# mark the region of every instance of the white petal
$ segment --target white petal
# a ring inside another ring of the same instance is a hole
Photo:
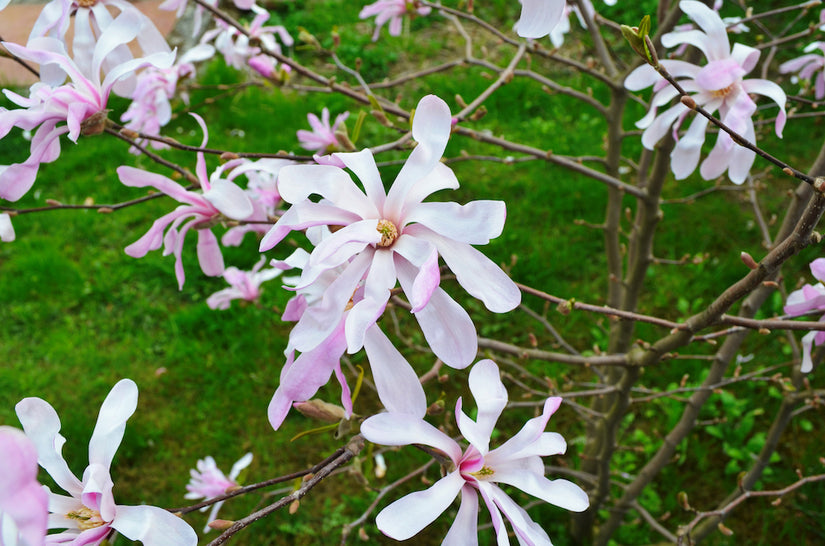
[[[419,224],[407,227],[405,231],[413,235],[427,240],[436,245],[441,256],[456,276],[459,283],[469,294],[482,301],[489,310],[500,313],[509,311],[515,308],[521,302],[521,294],[519,289],[513,281],[506,275],[504,271],[482,253],[465,243],[454,241],[438,234]]]
[[[441,546],[477,546],[478,542],[478,495],[473,487],[468,485],[464,485],[461,490],[461,501],[459,509],[454,521],[443,541]]]
[[[438,202],[420,203],[405,215],[405,223],[420,223],[433,231],[453,240],[475,245],[487,244],[490,240],[499,236],[503,229],[506,216],[506,209],[504,201],[473,201],[464,205],[452,202]]]
[[[376,518],[376,524],[381,531],[388,536],[397,540],[405,540],[415,535],[432,522],[449,507],[465,482],[459,472],[452,472],[437,482],[427,490],[412,493],[396,501],[380,512]]]
[[[138,387],[131,379],[123,379],[114,386],[102,404],[97,422],[89,444],[89,464],[99,464],[109,470],[114,455],[122,440],[127,421],[135,411],[138,397]]]
[[[520,0],[522,4],[522,11],[519,20],[516,25],[516,31],[519,36],[532,39],[540,38],[548,34],[554,29],[561,19],[564,12],[565,4],[564,0]]]
[[[498,368],[492,360],[484,359],[475,364],[469,374],[469,387],[478,408],[478,413],[476,421],[472,421],[462,414],[457,413],[459,428],[463,436],[484,455],[489,451],[489,441],[497,421],[508,401],[508,397],[506,389],[501,381]]]
[[[198,538],[194,530],[182,519],[163,509],[152,506],[117,506],[117,515],[112,523],[112,527],[131,540],[140,541],[146,546],[197,546]]]
[[[342,161],[358,178],[363,184],[367,196],[377,207],[379,211],[383,208],[386,195],[381,178],[371,151],[368,148],[355,153],[335,153],[333,155]]]
[[[246,192],[230,181],[223,179],[218,179],[213,182],[210,189],[202,196],[223,214],[231,219],[240,220],[248,218],[253,212],[253,206],[251,201]]]
[[[61,453],[64,444],[66,440],[59,432],[61,426],[59,418],[53,407],[43,400],[38,398],[25,398],[16,405],[16,413],[27,436],[36,447],[38,458],[38,462],[60,487],[76,498],[80,497],[82,490],[82,483],[73,475]]]
[[[412,367],[378,327],[374,326],[367,331],[364,341],[364,347],[369,360],[377,392],[380,399],[387,411],[394,413],[405,413],[421,419],[425,416],[427,407],[426,396],[415,372]]]
[[[398,446],[417,444],[424,444],[440,450],[447,454],[454,463],[458,462],[462,455],[459,445],[447,435],[422,419],[407,413],[382,413],[368,418],[361,424],[361,432],[368,441],[381,445]]]

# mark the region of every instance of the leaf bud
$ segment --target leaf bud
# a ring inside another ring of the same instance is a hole
[[[758,264],[754,259],[748,252],[742,251],[740,254],[740,259],[749,269],[754,270],[758,269]]]

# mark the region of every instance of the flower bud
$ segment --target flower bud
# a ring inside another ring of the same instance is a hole
[[[293,404],[294,408],[307,417],[329,423],[336,423],[346,418],[346,412],[342,407],[317,399],[313,399],[305,402],[297,402]]]

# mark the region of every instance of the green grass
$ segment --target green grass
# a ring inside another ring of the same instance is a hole
[[[278,318],[289,295],[270,282],[259,306],[234,304],[229,311],[210,311],[204,302],[224,281],[204,277],[196,263],[193,234],[184,251],[186,286],[178,292],[171,258],[156,252],[136,261],[122,251],[176,204],[164,197],[114,213],[59,211],[15,216],[16,242],[0,246],[0,424],[18,424],[12,408],[24,396],[39,396],[51,402],[62,418],[66,457],[77,474],[86,466],[86,447],[101,401],[118,378],[131,377],[142,393],[113,467],[118,503],[183,506],[189,467],[210,453],[225,471],[247,450],[256,456],[245,478],[248,483],[305,468],[331,453],[342,441],[327,435],[288,441],[296,433],[319,425],[294,412],[276,435],[266,420],[266,406],[277,385],[290,326]],[[504,234],[482,250],[497,262],[507,264],[515,280],[563,297],[603,304],[607,285],[602,232],[591,226],[603,220],[606,199],[604,186],[536,160],[520,165],[464,161],[453,164],[462,188],[433,196],[444,200],[504,199],[509,210]],[[702,257],[682,265],[658,265],[650,269],[640,311],[676,320],[685,318],[746,272],[738,256],[744,249],[759,259],[765,252],[750,208],[738,192],[716,192],[691,205],[667,204],[654,251],[656,258]],[[640,502],[657,516],[668,512],[682,524],[690,519],[677,505],[675,492],[686,489],[695,507],[708,510],[735,485],[735,475],[749,460],[780,401],[772,383],[738,385],[713,398],[701,418],[718,421],[716,433],[729,436],[745,418],[753,428],[738,430],[745,450],[724,449],[715,435],[697,431],[678,449],[679,457],[644,494]],[[404,36],[371,42],[372,23],[358,20],[356,7],[340,1],[316,0],[306,10],[301,2],[274,2],[272,24],[284,24],[294,34],[303,26],[329,48],[333,24],[342,36],[338,54],[349,67],[360,63],[366,80],[375,81],[453,57],[460,44],[439,18],[417,18]],[[255,86],[203,106],[206,91],[192,91],[192,108],[208,121],[211,147],[243,151],[299,151],[294,130],[307,127],[306,114],[328,107],[333,115],[349,109],[351,130],[360,106],[337,96]],[[535,84],[516,79],[487,100],[488,116],[467,126],[561,154],[600,154],[605,124],[594,112],[564,97],[541,92]],[[152,171],[170,174],[146,159],[129,156],[124,143],[102,136],[63,143],[61,160],[42,167],[34,189],[17,204],[22,208],[45,205],[45,201],[111,203],[144,195],[119,183],[113,169],[122,164],[137,164]],[[237,539],[239,544],[327,544],[374,499],[376,493],[354,475],[343,472],[306,497],[295,515],[280,511]],[[763,537],[803,543],[823,538],[822,484],[801,489],[777,507],[752,499],[729,520],[733,538],[713,537],[712,544],[767,543]],[[637,472],[679,416],[683,402],[667,398],[645,405],[623,423],[621,440],[626,447],[613,460],[617,471]],[[806,474],[821,472],[815,431],[824,425],[821,412],[806,412],[783,438],[780,463],[759,485],[771,489],[794,481],[796,467]],[[436,92],[457,112],[456,94],[470,101],[490,83],[478,68],[433,75],[385,94],[410,109],[424,93]],[[519,313],[494,317],[449,281],[444,286],[470,310],[482,335],[527,345],[532,333],[541,348],[554,349],[555,342],[539,324]],[[805,170],[819,144],[808,135],[823,133],[820,120],[789,124],[783,142],[764,134],[765,148]],[[578,312],[565,317],[550,309],[547,316],[569,341],[584,351],[606,347],[608,320]],[[674,387],[687,373],[690,384],[699,384],[707,367],[704,361],[684,360],[645,371],[640,382],[647,387]],[[563,433],[570,445],[569,454],[547,462],[578,467],[584,431],[577,414],[565,406],[548,427]],[[789,361],[789,344],[778,334],[750,339],[743,352],[757,354],[756,365]],[[379,487],[402,476],[426,455],[410,449],[388,452],[389,473],[383,482],[370,476],[370,486]],[[791,183],[772,174],[760,198],[766,218],[783,211]],[[446,383],[427,386],[429,401],[442,397],[449,408],[466,389],[466,373],[446,369]],[[559,385],[593,380],[593,376],[553,363],[519,362]],[[564,510],[540,505],[530,510],[560,546],[568,543]],[[630,517],[615,539],[624,545],[659,540],[648,527]],[[249,237],[241,248],[225,250],[226,263],[249,268],[257,259],[257,243]],[[227,503],[223,518],[242,517],[271,500],[255,494]],[[791,289],[803,277],[810,282],[806,264],[821,251],[814,247],[792,261],[784,272]],[[518,13],[513,3],[501,0],[476,6],[478,15],[510,22]],[[166,133],[194,145],[202,138],[193,119],[181,114]],[[683,198],[709,186],[697,176],[665,185],[665,199]],[[200,71],[202,84],[240,82],[240,74],[215,62]],[[0,164],[21,160],[29,148],[16,132],[2,140]],[[398,136],[368,117],[358,146],[373,146]],[[498,153],[488,145],[455,137],[445,155]],[[451,519],[445,516],[415,539],[418,544],[438,543]],[[328,67],[307,48],[297,45],[292,53],[327,74]],[[355,410],[363,416],[378,410],[376,398],[365,392]],[[553,73],[563,85],[582,86],[583,77],[561,70]],[[424,343],[413,320],[401,316],[401,327],[416,343]],[[636,336],[650,341],[665,333],[659,327],[639,325]],[[431,357],[403,350],[420,372],[430,368]],[[516,430],[530,414],[516,414],[503,420],[501,430]],[[334,381],[318,394],[333,403],[341,397]],[[193,157],[170,151],[164,155],[194,170]],[[391,494],[382,504],[424,486],[416,481]],[[369,519],[364,529],[375,543],[386,542]],[[765,316],[781,312],[781,299],[773,298]],[[392,181],[399,167],[382,168],[385,183]],[[291,250],[285,244],[268,255],[282,259]],[[644,112],[637,107],[628,113],[627,127]],[[713,346],[690,348],[690,354],[711,354]],[[381,155],[379,161],[405,158],[405,152]],[[593,96],[605,100],[606,90],[594,84]],[[541,312],[542,302],[526,297],[526,304]],[[205,515],[188,517],[199,531]],[[639,151],[638,143],[629,138],[625,151]],[[507,62],[493,43],[492,59]],[[445,415],[433,422],[454,427]],[[550,67],[533,58],[533,69]],[[114,104],[115,118],[126,104]],[[362,353],[352,362],[366,366]],[[360,461],[369,476],[370,461]]]

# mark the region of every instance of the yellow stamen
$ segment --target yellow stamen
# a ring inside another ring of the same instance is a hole
[[[730,84],[730,85],[721,89],[712,91],[711,92],[712,95],[717,98],[725,97],[726,96],[733,90],[734,84]]]
[[[99,0],[77,0],[77,3],[80,7],[89,8],[93,7],[97,2]]]
[[[94,528],[99,527],[105,524],[99,512],[83,506],[83,507],[75,511],[70,512],[66,514],[66,517],[77,521],[78,527],[81,531]]]
[[[379,247],[390,247],[398,236],[398,231],[395,225],[387,219],[382,219],[378,221],[376,229],[381,235],[381,240],[377,243]]]
[[[487,466],[483,466],[481,469],[470,474],[480,479],[486,479],[495,474],[495,471],[491,468]]]

